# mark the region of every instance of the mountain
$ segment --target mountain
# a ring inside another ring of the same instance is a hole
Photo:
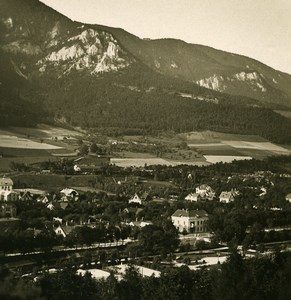
[[[110,31],[120,41],[124,48],[134,55],[138,59],[154,70],[175,78],[179,78],[213,90],[228,93],[234,95],[240,95],[249,97],[260,100],[265,103],[275,103],[288,106],[291,106],[291,75],[276,70],[260,62],[245,56],[230,53],[201,45],[189,44],[181,40],[169,39],[161,39],[155,40],[145,39],[141,39],[121,29],[101,26],[99,27]]]
[[[74,22],[36,0],[0,0],[0,94],[2,98],[0,117],[0,125],[22,124],[26,126],[41,122],[55,122],[90,128],[94,127],[109,134],[127,133],[140,134],[169,130],[180,132],[192,130],[208,129],[247,134],[258,134],[275,141],[284,143],[291,141],[291,120],[277,114],[271,109],[280,105],[291,106],[289,96],[290,76],[272,69],[251,59],[202,46],[189,44],[175,40],[143,40],[120,29]]]

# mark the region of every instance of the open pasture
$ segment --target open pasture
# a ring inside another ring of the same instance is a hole
[[[222,143],[230,146],[237,149],[250,149],[261,150],[270,151],[278,154],[283,153],[289,152],[288,150],[280,146],[274,144],[270,142],[257,142],[243,141],[227,140],[223,140]]]
[[[57,149],[62,148],[57,146],[56,146],[45,143],[38,142],[30,140],[31,139],[23,138],[6,134],[0,133],[0,148],[2,147],[9,148],[28,149],[41,149],[46,150],[53,149]]]
[[[69,138],[68,137],[72,138],[81,136],[82,134],[81,132],[69,129],[58,127],[48,125],[44,124],[39,124],[38,126],[34,128],[18,127],[8,127],[6,131],[17,136],[23,136],[32,138],[55,139],[55,138],[59,139],[63,139],[65,137]]]
[[[203,132],[193,132],[186,135],[188,146],[195,149],[205,157],[206,161],[210,163],[223,162],[230,162],[235,159],[237,160],[254,158],[259,159],[274,155],[286,155],[291,154],[291,148],[286,147],[272,143],[258,136],[250,135],[240,135],[207,131]]]
[[[204,155],[205,158],[207,162],[212,163],[212,164],[221,162],[225,163],[229,163],[235,160],[249,160],[253,158],[249,156],[226,156],[220,155],[222,156],[216,155]]]

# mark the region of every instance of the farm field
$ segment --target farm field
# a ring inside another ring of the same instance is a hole
[[[272,143],[258,136],[229,134],[206,131],[207,132],[193,132],[186,135],[188,146],[204,156],[207,162],[211,163],[222,162],[232,162],[234,159],[239,160],[255,158],[256,159],[262,159],[274,155],[287,155],[291,154],[291,149],[290,145],[283,146]]]
[[[76,149],[76,138],[80,137],[81,133],[76,131],[41,124],[35,128],[9,127],[0,129],[0,172],[6,172],[10,171],[10,165],[12,161],[17,163],[32,164],[48,160],[54,160],[60,157],[72,157],[76,156],[75,147]]]
[[[7,130],[9,132],[19,136],[20,135],[28,137],[28,136],[34,138],[42,138],[53,139],[57,138],[58,139],[62,139],[65,137],[75,138],[83,135],[81,132],[68,129],[65,128],[52,126],[44,124],[40,124],[35,128],[13,127],[8,127]]]
[[[235,160],[249,160],[253,158],[249,156],[237,156],[217,155],[204,155],[205,158],[207,162],[214,164],[215,163],[221,162],[225,163],[229,163]]]
[[[53,149],[57,149],[62,148],[57,146],[48,144],[46,143],[36,142],[29,139],[19,137],[15,136],[10,136],[7,134],[1,134],[1,131],[0,133],[0,147],[10,148],[27,149],[41,149],[46,150]]]
[[[134,167],[132,166],[139,167],[143,167],[146,165],[165,165],[169,166],[174,165],[174,164],[164,159],[160,158],[111,158],[110,162],[112,163],[110,164],[115,164],[116,166],[125,167]]]

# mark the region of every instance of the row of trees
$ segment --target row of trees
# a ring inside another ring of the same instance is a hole
[[[259,299],[270,300],[279,299],[286,300],[291,298],[290,286],[291,282],[291,255],[278,253],[268,257],[244,260],[239,254],[233,252],[226,263],[222,264],[219,269],[214,268],[209,270],[205,268],[198,271],[192,271],[186,266],[174,269],[168,268],[161,272],[161,277],[142,277],[135,267],[130,265],[120,282],[112,273],[107,279],[95,281],[88,272],[83,276],[77,275],[75,269],[68,268],[53,274],[46,274],[40,277],[37,284],[27,283],[22,280],[6,277],[0,281],[0,294],[2,299],[49,299],[54,300],[65,299],[110,300],[114,299],[139,300],[147,299],[162,300],[166,299],[177,300],[191,299],[204,300],[231,300],[235,299],[242,300],[248,299],[255,300]]]

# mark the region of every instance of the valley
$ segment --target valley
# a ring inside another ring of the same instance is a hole
[[[219,162],[230,162],[234,160],[262,159],[275,155],[290,155],[291,151],[289,145],[276,145],[259,136],[221,133],[212,131],[191,132],[182,134],[168,133],[162,133],[157,136],[136,136],[127,135],[115,137],[102,135],[98,133],[77,129],[69,129],[41,124],[34,128],[9,127],[0,131],[0,172],[10,172],[12,163],[24,163],[28,167],[49,160],[57,161],[63,159],[73,160],[84,154],[80,154],[80,148],[85,144],[90,150],[90,145],[95,144],[102,149],[100,155],[105,152],[110,158],[110,164],[122,167],[140,167],[154,165],[160,165],[175,166],[180,164],[201,166]]]
[[[91,24],[75,21],[37,0],[0,0],[0,298],[20,300],[34,299],[63,300],[80,299],[93,300],[116,299],[153,300],[176,299],[222,300],[245,299],[290,299],[291,269],[290,245],[291,236],[291,76],[249,57],[171,38],[141,38],[121,29],[98,24],[98,19]],[[92,10],[97,1],[63,1],[80,14],[88,8],[86,3],[91,2]],[[123,1],[109,8],[110,16],[119,15]],[[166,21],[155,2],[150,14],[159,13],[160,23]],[[139,5],[147,5],[148,1],[133,1]],[[220,32],[219,40],[229,32]],[[127,6],[126,19],[131,17]],[[214,2],[205,9],[211,11]],[[240,11],[235,7],[234,18]],[[194,0],[186,5],[194,7]],[[183,21],[180,14],[175,21]],[[188,31],[199,31],[199,26]],[[256,18],[262,12],[256,9]]]

